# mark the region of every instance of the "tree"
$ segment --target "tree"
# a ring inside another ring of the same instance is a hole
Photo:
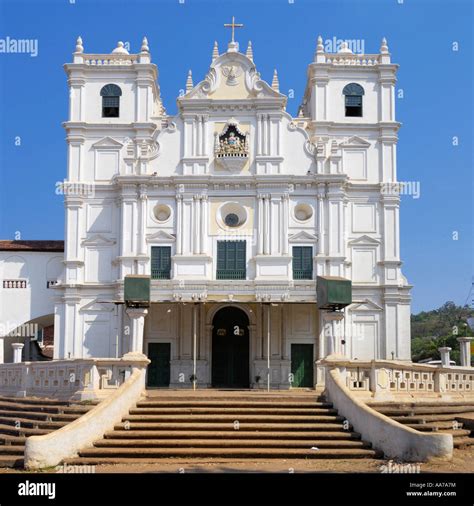
[[[451,359],[459,363],[459,357],[460,353],[457,338],[465,335],[470,336],[474,335],[473,331],[467,326],[466,321],[468,317],[474,316],[474,310],[468,306],[457,306],[453,301],[448,301],[444,305],[437,309],[428,312],[424,311],[411,316],[412,352],[412,359],[416,362],[421,360],[430,358],[440,360],[440,355],[438,349],[440,347],[447,346],[452,348]]]

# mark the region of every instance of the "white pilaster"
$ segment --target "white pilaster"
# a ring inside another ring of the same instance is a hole
[[[288,221],[289,217],[289,196],[290,195],[286,194],[282,196],[282,224],[281,228],[282,230],[281,234],[282,244],[281,251],[283,255],[288,255],[289,246],[288,241],[288,233],[289,225]]]
[[[140,185],[139,202],[140,206],[139,227],[140,232],[139,247],[139,255],[147,255],[146,246],[146,224],[147,194],[146,185]]]
[[[124,355],[124,358],[128,358],[139,355],[143,355],[143,339],[144,331],[145,317],[148,313],[148,310],[143,308],[128,308],[126,311],[130,319],[131,324],[131,328],[130,337],[131,341],[128,353]]]
[[[176,244],[177,252],[176,250],[177,255],[183,255],[183,236],[182,238],[183,230],[183,200],[182,195],[177,195],[176,198],[177,215],[176,226]]]
[[[264,200],[263,196],[259,194],[257,197],[258,205],[257,214],[258,212],[258,228],[257,232],[258,250],[258,255],[262,255],[264,250]]]
[[[201,247],[200,254],[206,254],[208,250],[208,228],[209,204],[207,194],[202,196],[201,204],[202,208],[201,213]]]
[[[266,255],[270,254],[270,195],[265,195],[264,198],[264,249],[263,253]]]

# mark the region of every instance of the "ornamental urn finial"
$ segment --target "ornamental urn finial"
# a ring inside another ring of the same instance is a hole
[[[141,48],[141,52],[143,53],[145,52],[149,52],[149,49],[147,37],[143,37]]]
[[[246,54],[247,58],[249,58],[253,63],[253,50],[252,43],[250,40],[248,43],[247,51],[246,49]]]
[[[83,44],[82,37],[80,36],[79,35],[76,41],[76,45],[75,50],[76,53],[82,53],[84,52],[84,48],[82,44]]]
[[[219,52],[217,40],[216,42],[215,40],[212,55],[212,61],[213,61],[219,57]]]
[[[317,39],[317,50],[316,48],[317,53],[324,53],[324,49],[323,42],[321,35],[319,35]]]
[[[272,82],[272,87],[275,91],[279,91],[279,83],[278,74],[276,69],[274,69],[274,72]]]
[[[192,72],[193,71],[189,70],[186,82],[186,91],[187,93],[192,90],[193,87]]]

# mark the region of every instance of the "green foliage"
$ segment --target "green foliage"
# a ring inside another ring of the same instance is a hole
[[[416,362],[425,359],[431,358],[438,361],[441,357],[437,348],[447,346],[452,348],[451,359],[456,361],[459,365],[459,344],[456,339],[461,336],[474,336],[473,332],[466,324],[466,319],[474,315],[474,310],[467,305],[463,307],[454,305],[454,302],[449,301],[439,308],[428,312],[424,311],[415,315],[411,315],[412,355],[412,359]]]

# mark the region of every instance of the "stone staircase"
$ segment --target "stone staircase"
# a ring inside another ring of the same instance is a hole
[[[73,421],[91,409],[94,405],[40,398],[13,398],[0,396],[0,467],[14,468],[23,467],[24,447],[26,438],[32,435],[42,435],[47,434]]]
[[[440,402],[428,402],[417,403],[411,402],[397,403],[391,402],[387,403],[375,402],[368,403],[369,406],[394,420],[417,430],[425,432],[431,432],[448,433],[453,435],[454,448],[458,448],[470,445],[474,445],[474,432],[469,427],[474,428],[474,402],[460,402],[456,403]],[[471,415],[472,423],[465,418]]]
[[[194,394],[185,392],[177,393],[168,392],[141,400],[115,427],[113,431],[108,432],[90,448],[82,449],[78,458],[68,459],[65,463],[72,464],[139,463],[152,462],[162,458],[231,459],[270,459],[274,458],[295,459],[380,458],[381,454],[360,438],[329,403],[312,391],[305,394],[275,393],[266,394],[251,392],[201,392]]]

